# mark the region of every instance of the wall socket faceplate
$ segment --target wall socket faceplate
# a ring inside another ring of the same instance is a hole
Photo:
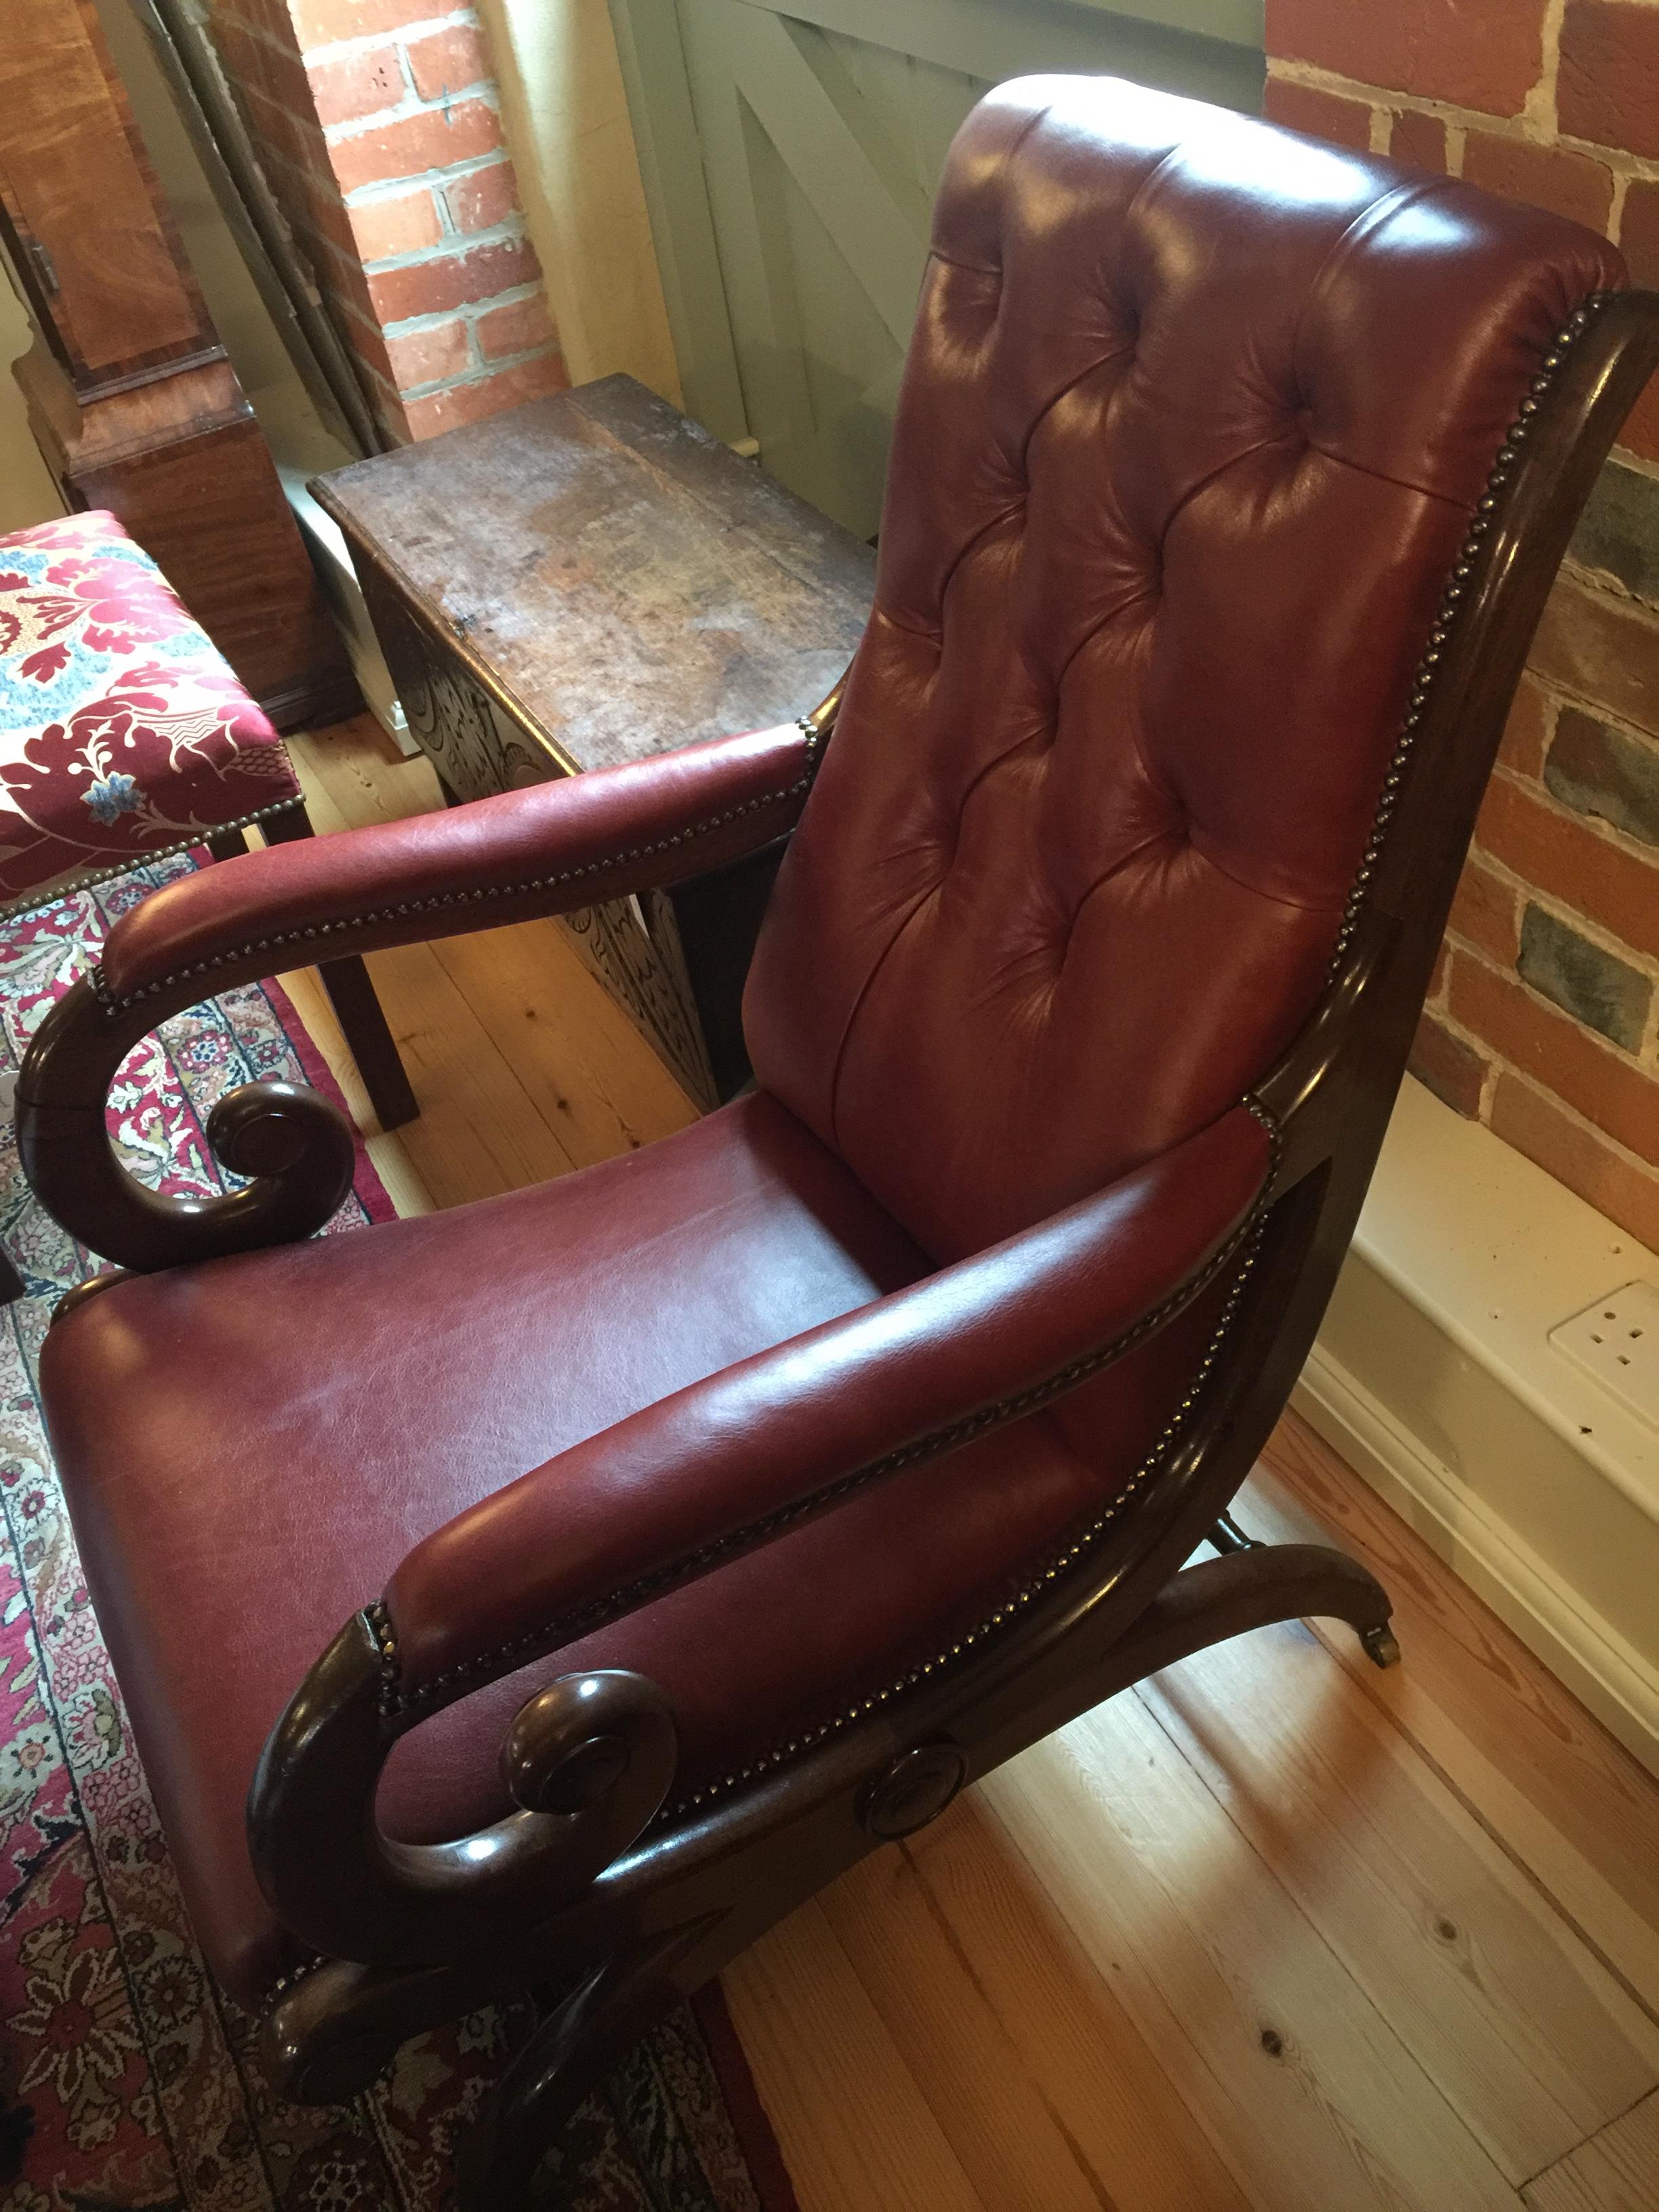
[[[1550,1332],[1549,1341],[1568,1359],[1594,1379],[1643,1420],[1659,1431],[1659,1285],[1640,1279],[1617,1289]]]

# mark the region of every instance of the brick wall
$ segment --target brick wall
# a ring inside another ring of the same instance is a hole
[[[1461,886],[1413,1058],[1414,1071],[1457,1110],[1480,1118],[1650,1246],[1659,1247],[1659,379],[1654,380],[1604,475],[1547,610]],[[1659,284],[1659,0],[1267,0],[1267,114],[1293,127],[1559,210],[1618,240],[1638,282]]]
[[[483,33],[473,12],[435,0],[210,0],[212,33],[280,201],[342,334],[354,352],[379,420],[396,439],[419,439],[564,386],[567,380],[535,252],[526,235]]]

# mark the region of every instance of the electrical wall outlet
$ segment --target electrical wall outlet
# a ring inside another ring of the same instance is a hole
[[[1638,1279],[1612,1292],[1550,1332],[1549,1340],[1564,1356],[1601,1385],[1646,1423],[1659,1431],[1659,1285]]]

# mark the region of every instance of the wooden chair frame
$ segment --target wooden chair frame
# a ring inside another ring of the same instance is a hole
[[[1185,1656],[1259,1624],[1315,1614],[1348,1620],[1381,1664],[1394,1658],[1387,1594],[1352,1560],[1323,1547],[1242,1544],[1224,1514],[1281,1413],[1322,1318],[1382,1139],[1477,811],[1530,640],[1577,516],[1618,428],[1659,360],[1659,295],[1630,291],[1593,298],[1555,342],[1498,458],[1435,623],[1322,1001],[1297,1042],[1246,1100],[1272,1135],[1273,1167],[1258,1206],[1220,1256],[1101,1358],[1115,1357],[1215,1285],[1222,1317],[1160,1447],[1097,1523],[980,1628],[781,1756],[669,1811],[674,1733],[660,1692],[635,1674],[567,1675],[528,1702],[507,1735],[502,1771],[521,1811],[459,1844],[394,1845],[374,1826],[374,1787],[393,1743],[428,1713],[477,1686],[477,1675],[407,1705],[397,1696],[384,1614],[374,1606],[354,1616],[311,1673],[268,1745],[249,1800],[249,1843],[262,1883],[284,1923],[322,1955],[275,1992],[262,2045],[274,2087],[301,2101],[333,2101],[366,2086],[408,2036],[532,1986],[557,1993],[464,2150],[460,2203],[471,2212],[520,2203],[554,2131],[643,2031],[775,1923],[884,1840],[910,1832],[941,1811],[958,1789],[1109,1696]],[[50,1206],[91,1243],[144,1269],[307,1235],[330,1214],[349,1174],[349,1138],[331,1110],[282,1086],[252,1085],[222,1105],[209,1134],[252,1186],[186,1214],[131,1187],[109,1155],[102,1099],[131,1043],[186,1000],[186,985],[115,1015],[82,985],[42,1028],[18,1091],[27,1170]],[[1212,1530],[1219,1556],[1184,1565]],[[504,1675],[535,1655],[520,1648],[495,1670]],[[835,700],[809,720],[828,738]]]

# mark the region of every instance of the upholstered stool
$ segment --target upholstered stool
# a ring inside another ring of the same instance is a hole
[[[283,741],[147,555],[111,514],[92,511],[0,537],[0,921],[82,884],[204,844],[218,860],[246,849],[243,830],[256,822],[268,842],[286,842],[312,835],[303,800]],[[397,1127],[419,1110],[361,959],[352,955],[319,969],[383,1128]],[[0,1299],[18,1291],[9,1266],[0,1261]]]

